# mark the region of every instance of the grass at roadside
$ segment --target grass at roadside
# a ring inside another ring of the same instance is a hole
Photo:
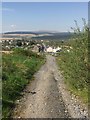
[[[10,117],[13,107],[14,109],[15,104],[15,100],[16,100],[21,96],[21,92],[25,87],[32,79],[34,73],[39,69],[42,64],[44,64],[45,60],[45,56],[37,55],[37,54],[27,50],[19,49],[15,49],[13,53],[11,54],[3,54],[2,57],[2,67],[3,65],[2,72],[2,102],[3,104],[2,115],[4,118],[9,117]]]
[[[72,39],[68,41],[67,41],[62,45],[64,46],[66,45],[72,47],[72,49],[69,49],[69,50],[65,48],[65,50],[63,47],[63,51],[59,54],[57,58],[58,64],[64,76],[65,83],[67,84],[69,90],[76,95],[80,97],[79,98],[85,103],[88,103],[88,37],[87,33],[84,33],[77,37],[77,35],[72,41]]]

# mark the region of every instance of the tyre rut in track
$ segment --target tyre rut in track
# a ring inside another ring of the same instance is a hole
[[[41,68],[34,76],[35,80],[27,87],[26,91],[32,91],[32,92],[25,94],[23,98],[20,101],[18,105],[15,109],[14,112],[14,117],[17,118],[17,117],[24,118],[63,118],[61,117],[65,118],[70,117],[67,109],[66,108],[64,103],[62,97],[61,93],[59,92],[57,82],[54,76],[55,72],[58,72],[54,70],[57,69],[55,63],[55,58],[53,56],[49,55],[47,55],[47,60],[45,64]]]

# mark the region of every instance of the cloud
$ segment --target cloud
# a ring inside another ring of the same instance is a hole
[[[11,26],[12,28],[16,27],[16,25],[12,24]]]

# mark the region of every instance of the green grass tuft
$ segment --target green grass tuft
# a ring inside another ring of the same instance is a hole
[[[37,54],[27,50],[19,49],[15,49],[13,53],[11,54],[3,54],[2,57],[2,67],[3,65],[2,72],[2,103],[3,107],[2,111],[2,115],[4,118],[9,117],[10,117],[13,107],[14,109],[15,104],[15,100],[19,99],[21,95],[20,93],[22,92],[25,87],[32,79],[33,75],[40,67],[44,62],[45,61],[45,57],[40,55],[37,55]]]
[[[88,103],[88,66],[89,68],[88,63],[88,33],[86,32],[81,32],[81,33],[77,35],[77,33],[73,38],[69,40],[64,42],[63,44],[63,48],[62,52],[57,56],[57,61],[61,71],[64,71],[62,72],[64,77],[65,82],[67,85],[69,90],[76,95],[80,97],[79,98],[85,103]],[[65,48],[64,46],[68,46],[69,47],[67,48]],[[70,47],[72,47],[72,49],[70,49],[68,48]],[[69,52],[67,51],[69,49]]]

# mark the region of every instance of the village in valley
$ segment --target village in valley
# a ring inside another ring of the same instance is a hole
[[[39,40],[35,39],[36,40],[32,40],[32,37],[31,37],[27,39],[27,37],[23,37],[15,38],[13,36],[9,36],[12,38],[6,38],[4,37],[0,38],[0,42],[2,45],[2,51],[0,52],[7,53],[12,53],[13,51],[13,49],[18,48],[22,48],[26,50],[30,50],[39,54],[40,53],[51,53],[52,55],[56,55],[56,54],[61,52],[62,51],[66,49],[67,52],[71,52],[69,51],[73,48],[69,46],[67,46],[63,44],[56,45],[52,44],[52,41],[47,39],[48,40],[41,40],[43,39]],[[61,43],[65,40],[60,40],[62,41]]]

